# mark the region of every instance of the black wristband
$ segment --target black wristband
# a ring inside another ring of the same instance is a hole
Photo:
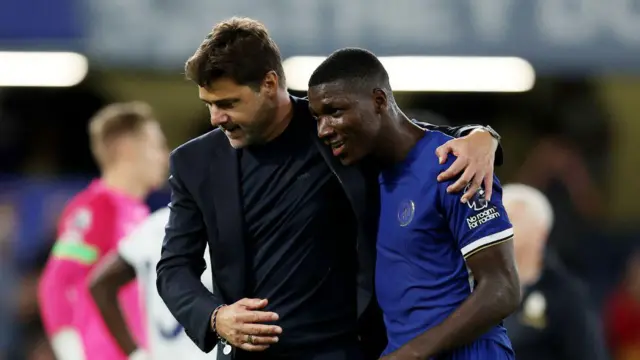
[[[494,130],[491,126],[484,126],[484,129],[489,132],[492,136],[493,137],[499,142],[501,141],[501,137],[498,132]]]

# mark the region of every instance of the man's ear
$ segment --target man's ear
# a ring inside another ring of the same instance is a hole
[[[376,114],[379,114],[386,110],[388,106],[388,99],[387,95],[384,90],[383,90],[379,88],[375,88],[372,93],[372,97]]]
[[[265,76],[261,84],[261,88],[263,92],[267,95],[272,95],[276,93],[279,85],[279,78],[275,71],[269,71]]]

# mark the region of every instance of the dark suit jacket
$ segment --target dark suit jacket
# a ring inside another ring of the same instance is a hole
[[[245,297],[245,270],[244,228],[239,187],[239,168],[237,151],[231,147],[224,133],[216,129],[184,144],[172,152],[170,159],[171,212],[162,249],[162,255],[157,267],[157,290],[174,316],[184,327],[187,334],[203,351],[208,352],[216,345],[217,339],[210,327],[210,318],[214,309],[221,304],[231,304]],[[309,143],[317,147],[331,169],[338,177],[351,203],[358,222],[358,258],[360,270],[358,276],[358,310],[362,327],[361,338],[367,351],[376,359],[386,344],[386,336],[379,310],[373,296],[373,280],[375,257],[375,245],[379,212],[379,196],[376,170],[365,162],[358,166],[345,167],[332,155],[330,148],[323,144],[317,136],[316,124],[309,113]],[[213,295],[202,284],[200,278],[206,266],[202,256],[209,243],[213,280]],[[428,124],[420,124],[425,127],[457,136],[475,127],[445,127]],[[297,114],[308,111],[307,100],[293,98]],[[218,351],[219,359],[229,358]]]

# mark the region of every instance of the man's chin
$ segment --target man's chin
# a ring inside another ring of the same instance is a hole
[[[358,163],[363,160],[366,156],[363,152],[356,149],[348,149],[351,151],[346,151],[341,154],[337,156],[341,163],[346,166],[353,165],[357,164]]]
[[[234,138],[227,136],[230,144],[234,149],[239,149],[243,148],[247,146],[247,139],[244,137],[236,137]]]
[[[343,156],[340,156],[339,159],[342,164],[346,166],[352,165],[357,162],[357,159],[347,155]]]

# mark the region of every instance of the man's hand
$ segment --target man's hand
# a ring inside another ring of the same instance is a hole
[[[466,203],[480,188],[484,183],[485,196],[486,200],[490,200],[492,193],[495,153],[498,146],[498,142],[488,131],[481,129],[476,129],[468,135],[464,137],[450,140],[436,149],[436,156],[438,156],[440,164],[445,163],[449,153],[453,153],[457,158],[453,164],[445,171],[438,175],[438,181],[444,181],[452,178],[459,174],[463,169],[464,171],[458,180],[447,188],[448,193],[462,191],[468,184],[472,184],[461,198],[462,203]]]
[[[282,330],[279,326],[262,324],[260,323],[277,321],[279,317],[276,313],[258,310],[264,308],[268,303],[266,299],[249,299],[245,298],[231,305],[225,306],[219,309],[216,316],[215,326],[215,330],[219,336],[226,340],[232,345],[238,348],[248,351],[262,351],[268,348],[272,344],[277,343],[278,339],[277,335],[281,334]]]

